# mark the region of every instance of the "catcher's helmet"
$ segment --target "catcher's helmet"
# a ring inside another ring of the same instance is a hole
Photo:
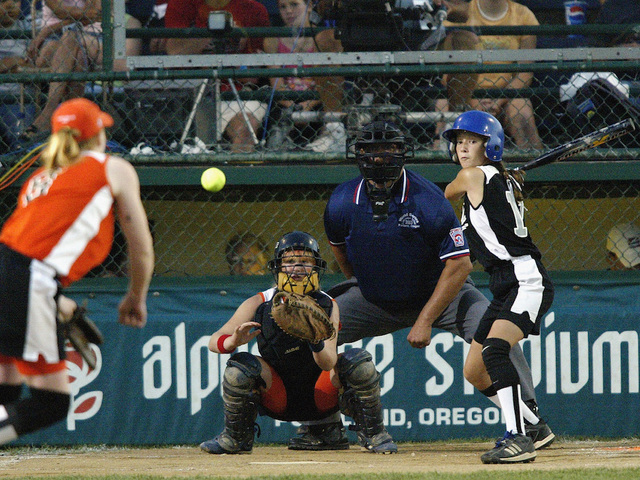
[[[347,158],[354,158],[357,162],[362,175],[367,180],[371,180],[377,183],[395,182],[400,177],[406,158],[411,157],[413,153],[412,144],[402,131],[394,124],[388,121],[374,121],[363,126],[350,141],[347,150]],[[397,151],[393,152],[370,152],[372,145],[384,145],[395,146]],[[383,163],[375,163],[375,158],[383,158]]]
[[[272,273],[279,289],[293,293],[303,294],[307,294],[319,289],[319,279],[326,270],[328,264],[320,255],[318,242],[310,234],[300,231],[293,231],[284,235],[276,244],[273,259],[269,261],[268,266]],[[284,254],[290,251],[304,251],[315,259],[315,264],[311,270],[302,274],[299,269],[294,268],[294,265],[287,265],[291,268],[286,271],[282,268],[282,262]],[[305,278],[300,279],[301,276]]]
[[[459,163],[456,152],[456,137],[458,131],[467,131],[487,138],[485,150],[485,154],[488,159],[495,162],[501,161],[504,147],[504,131],[502,126],[498,120],[492,115],[486,112],[474,110],[470,110],[459,115],[454,122],[453,126],[442,133],[442,137],[450,142],[449,149],[450,156],[455,163]]]

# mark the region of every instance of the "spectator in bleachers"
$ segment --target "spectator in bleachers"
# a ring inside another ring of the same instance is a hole
[[[0,49],[0,73],[17,72],[21,67],[27,65],[24,56],[12,48],[17,42],[14,40],[0,40],[1,44]],[[0,3],[0,28],[5,29],[9,29],[16,25],[21,13],[20,6],[20,2],[16,0],[2,0]]]
[[[232,15],[235,27],[268,27],[270,23],[266,8],[256,0],[169,0],[164,24],[168,28],[207,28],[209,13],[215,11],[226,11]],[[256,100],[241,101],[237,99],[232,101],[223,101],[220,105],[221,116],[219,126],[231,143],[231,150],[237,152],[248,152],[254,150],[258,131],[266,111],[266,104]],[[227,38],[222,41],[210,38],[169,38],[167,42],[167,54],[172,55],[215,53],[237,54],[242,53],[257,53],[263,51],[263,38]],[[207,146],[216,142],[216,107],[209,98],[204,98],[196,112],[196,134]],[[236,90],[256,88],[257,78],[242,78],[235,81]],[[221,79],[220,92],[232,90],[229,79]],[[243,114],[242,109],[247,116],[248,124]]]
[[[160,28],[164,27],[164,17],[166,12],[168,0],[127,0],[125,4],[126,18],[126,28],[130,29],[139,28]],[[127,38],[126,45],[127,55],[144,55],[148,54],[155,55],[161,54],[166,52],[166,38],[140,39],[142,38]],[[125,68],[118,68],[119,71]]]
[[[44,0],[42,10],[42,24],[40,29],[27,50],[27,54],[37,68],[50,68],[55,53],[61,45],[61,41],[64,31],[68,31],[71,25],[77,24],[86,25],[89,19],[87,8],[93,8],[95,13],[95,5],[88,2],[65,1],[59,0]],[[94,23],[88,26],[88,32],[100,32],[100,18],[93,17]]]
[[[438,108],[443,111],[472,109],[485,111],[499,118],[505,126],[506,131],[519,149],[542,149],[543,145],[536,126],[533,106],[529,98],[493,98],[475,99],[468,96],[455,105],[446,105],[446,100],[438,102]],[[470,0],[468,7],[468,20],[462,24],[447,22],[448,28],[458,25],[473,26],[527,26],[539,24],[534,14],[526,7],[511,0]],[[533,80],[533,72],[515,72],[513,73],[485,73],[470,75],[466,78],[476,79],[474,83],[476,89],[520,89],[530,87]],[[536,37],[532,35],[482,35],[477,37],[477,42],[472,47],[477,50],[536,49]],[[448,89],[457,89],[463,85],[449,75],[445,75],[444,81]],[[444,49],[459,49],[445,39]],[[464,87],[465,93],[470,89]]]
[[[636,225],[632,223],[615,225],[607,235],[606,243],[607,253],[607,258],[610,270],[640,270],[640,228]]]
[[[617,26],[623,24],[636,24],[640,23],[640,2],[637,0],[601,0],[601,7],[594,21],[597,24],[604,24]],[[629,47],[636,47],[640,46],[640,33],[636,28],[632,31],[624,31],[618,28],[614,28],[611,35],[606,34],[602,34],[592,37],[592,45],[598,47],[610,47],[614,46]]]
[[[102,0],[44,0],[42,15],[42,28],[30,45],[27,53],[37,68],[42,68],[57,73],[86,72],[102,64]],[[72,97],[81,97],[85,95],[85,82],[50,82],[46,104],[31,125],[20,137],[22,142],[38,141],[46,137],[51,115],[60,102]],[[143,27],[142,20],[150,27],[153,19],[157,17],[156,10],[162,11],[162,6],[167,0],[133,0],[126,3],[127,17],[127,28]],[[128,38],[126,44],[126,55],[138,55],[144,53],[142,48],[143,44],[139,39]],[[150,43],[154,53],[160,53],[164,39],[155,39]],[[114,70],[121,71],[126,69],[126,60],[115,59]],[[152,26],[162,26],[159,22]]]
[[[43,28],[30,45],[28,53],[38,67],[46,67],[53,73],[85,72],[102,63],[102,49],[101,0],[44,0],[43,11]],[[21,140],[27,142],[44,138],[48,133],[51,116],[54,111],[63,100],[84,95],[84,82],[50,82],[46,103],[32,124],[21,136]]]
[[[296,104],[293,100],[280,100],[272,117],[274,123],[267,146],[281,149],[294,146],[288,134],[293,134],[290,119],[292,111],[309,111],[322,110],[325,103],[333,112],[340,109],[343,79],[335,77],[320,77],[316,78],[304,77],[288,77],[286,78],[271,78],[272,88],[281,91],[318,91],[320,99],[303,101]],[[310,2],[303,0],[278,0],[278,6],[280,15],[285,25],[292,28],[295,36],[278,38],[274,37],[266,38],[264,42],[264,53],[307,53],[331,51],[342,51],[341,43],[335,39],[333,29],[323,30],[313,37],[300,36],[300,29],[311,27],[310,17],[312,10]],[[320,129],[320,134],[316,140],[307,145],[309,149],[320,152],[337,151],[344,151],[346,147],[346,131],[343,122],[332,122],[326,126],[317,124],[313,126]],[[301,140],[307,140],[314,135],[313,128],[304,122],[296,126]]]
[[[4,154],[13,150],[18,144],[18,137],[22,132],[27,124],[32,120],[34,113],[34,106],[28,102],[24,84],[12,83],[2,83],[0,87],[0,94],[3,98],[0,102],[0,154]],[[0,73],[19,73],[29,69],[30,64],[26,57],[27,46],[30,41],[26,38],[1,38],[0,43]],[[0,5],[0,28],[10,31],[31,30],[30,5],[29,0],[1,0]]]

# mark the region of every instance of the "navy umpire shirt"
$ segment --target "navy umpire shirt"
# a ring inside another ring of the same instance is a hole
[[[386,310],[393,311],[420,308],[428,301],[438,281],[447,259],[469,255],[469,249],[460,224],[452,206],[439,187],[417,174],[405,169],[393,189],[393,197],[389,204],[389,215],[386,221],[374,223],[372,210],[363,177],[359,177],[339,185],[331,195],[324,214],[325,229],[329,242],[335,246],[346,245],[346,253],[365,299]]]

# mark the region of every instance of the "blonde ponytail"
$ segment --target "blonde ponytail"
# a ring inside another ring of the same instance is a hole
[[[97,136],[84,141],[79,142],[75,139],[80,133],[77,129],[73,129],[69,127],[63,127],[57,132],[51,135],[47,144],[41,155],[41,161],[43,166],[49,170],[66,167],[73,164],[79,159],[81,151],[85,149],[89,149],[97,143]]]

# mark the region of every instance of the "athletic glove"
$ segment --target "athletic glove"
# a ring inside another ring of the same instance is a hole
[[[277,292],[273,299],[273,304],[271,312],[272,317],[278,326],[287,334],[306,341],[312,344],[317,344],[323,341],[334,337],[336,332],[334,327],[327,313],[313,298],[308,296],[285,292]]]
[[[87,311],[85,306],[78,306],[74,312],[73,316],[67,321],[61,321],[63,336],[69,340],[73,347],[83,358],[91,369],[95,369],[96,365],[96,357],[89,344],[101,345],[103,342],[103,335],[93,321],[86,316]]]

